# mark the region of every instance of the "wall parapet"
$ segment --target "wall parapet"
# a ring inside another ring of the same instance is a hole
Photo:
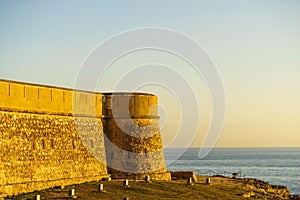
[[[102,102],[103,94],[99,93],[78,90],[34,84],[12,81],[4,80],[0,79],[0,106],[1,110],[9,111],[35,113],[60,115],[64,115],[93,116],[102,117]]]

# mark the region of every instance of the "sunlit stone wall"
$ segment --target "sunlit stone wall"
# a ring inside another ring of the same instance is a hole
[[[47,188],[58,185],[66,185],[101,179],[108,176],[106,164],[102,123],[101,119],[102,115],[102,95],[78,91],[74,92],[66,89],[50,87],[0,80],[0,196],[6,196]],[[76,106],[72,105],[73,97],[76,98]],[[96,108],[99,112],[98,113],[90,112]],[[72,111],[74,106],[76,113]],[[79,136],[78,129],[81,129]],[[73,115],[77,115],[74,119]]]
[[[156,180],[170,180],[171,178],[170,173],[167,172],[164,157],[160,132],[158,112],[158,98],[154,95],[143,93],[106,93],[103,102],[103,111],[104,117],[103,122],[106,139],[105,140],[106,154],[109,173],[116,178],[130,178],[143,179],[146,175],[150,175],[151,179]]]
[[[67,185],[102,179],[109,176],[108,171],[111,176],[117,178],[125,178],[144,179],[146,175],[150,175],[152,180],[171,180],[171,175],[166,170],[158,120],[157,107],[157,97],[150,94],[138,93],[128,94],[124,93],[104,94],[18,82],[4,80],[0,80],[0,197],[38,190],[59,185]],[[103,102],[105,106],[102,110]]]

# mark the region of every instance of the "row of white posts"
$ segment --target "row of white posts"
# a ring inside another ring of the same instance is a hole
[[[75,190],[73,187],[69,192],[69,197],[76,198],[78,197],[75,194]],[[103,184],[99,184],[98,187],[98,191],[104,192],[104,188]],[[124,179],[123,185],[127,187],[129,187],[129,182],[127,178],[125,181]],[[150,177],[148,174],[145,178],[146,183],[147,182],[150,182]],[[36,195],[35,198],[35,200],[39,200],[41,199],[40,196],[41,195]],[[129,198],[123,198],[123,200],[129,200]],[[110,181],[111,179],[109,178],[108,180]],[[62,187],[61,187],[62,189],[64,188]]]
[[[69,196],[73,198],[77,198],[77,196],[75,194],[75,190],[73,187],[69,192]],[[99,184],[98,186],[98,190],[102,192],[104,192],[104,188],[103,184]],[[123,181],[123,185],[127,187],[129,187],[129,183],[128,179],[126,179]],[[148,174],[145,178],[146,183],[147,182],[150,182],[150,177]],[[206,184],[211,184],[210,182],[210,178],[207,178],[206,180]],[[35,198],[35,200],[40,200],[40,195],[36,195]],[[189,178],[188,180],[188,184],[192,184],[192,178]],[[123,200],[129,200],[129,198],[123,198]]]

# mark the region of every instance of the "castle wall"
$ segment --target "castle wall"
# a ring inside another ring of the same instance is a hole
[[[171,176],[166,170],[159,127],[157,109],[157,96],[141,93],[125,94],[127,93],[102,94],[68,89],[2,80],[0,78],[0,197],[38,190],[59,185],[77,184],[88,181],[98,180],[108,176],[108,170],[114,178],[132,178],[141,179],[150,174],[152,180],[170,180]]]
[[[0,196],[12,195],[47,188],[58,185],[66,185],[101,179],[108,176],[107,171],[104,144],[103,130],[101,118],[102,114],[102,95],[77,91],[75,93],[71,90],[34,85],[0,80]],[[76,98],[76,104],[72,105],[72,97]],[[97,107],[97,112],[90,112]],[[81,129],[80,136],[77,129]],[[77,115],[76,119],[71,115]],[[73,113],[73,111],[75,107],[76,113]]]

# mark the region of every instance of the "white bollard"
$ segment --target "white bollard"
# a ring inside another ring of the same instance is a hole
[[[73,197],[74,195],[75,197],[75,189],[71,189],[69,193],[69,196]]]
[[[188,180],[188,184],[192,184],[192,178],[189,178]]]
[[[206,178],[206,184],[209,185],[211,184],[210,179],[211,178]]]
[[[103,191],[103,184],[99,184],[98,190],[101,191]]]
[[[148,174],[145,178],[146,183],[147,182],[150,182],[150,176]]]
[[[35,198],[35,200],[40,200],[40,195],[36,195]]]
[[[123,184],[124,186],[128,186],[128,179],[124,180]]]

